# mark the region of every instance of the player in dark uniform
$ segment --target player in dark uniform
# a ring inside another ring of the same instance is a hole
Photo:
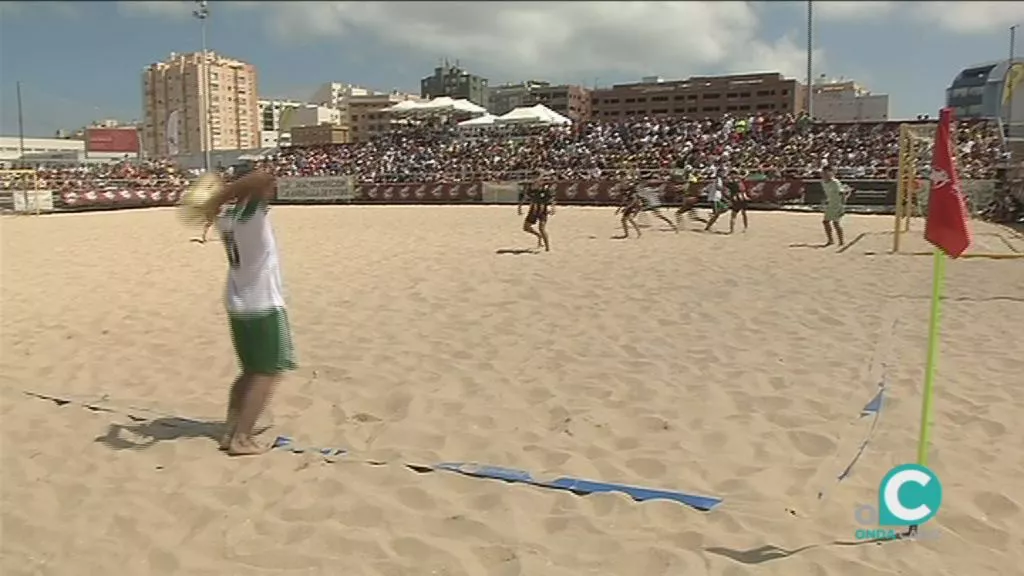
[[[534,181],[526,184],[520,191],[517,212],[521,216],[524,203],[528,205],[528,210],[523,225],[523,230],[535,236],[538,240],[538,248],[543,247],[546,251],[550,251],[550,245],[546,226],[549,216],[554,214],[555,200],[555,192],[545,178],[541,177]],[[532,227],[537,225],[537,231]]]
[[[744,233],[748,227],[747,208],[749,201],[744,182],[738,173],[733,172],[726,179],[725,186],[726,192],[724,202],[724,206],[715,208],[713,213],[706,225],[705,230],[710,230],[721,214],[727,210],[731,211],[729,234],[734,233],[736,219],[739,214],[742,214]]]

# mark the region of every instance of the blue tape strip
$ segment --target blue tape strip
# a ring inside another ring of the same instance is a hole
[[[622,493],[639,502],[658,500],[673,501],[701,511],[710,511],[723,502],[720,498],[695,495],[677,491],[654,489],[615,483],[608,483],[571,477],[561,477],[545,481],[534,478],[528,471],[466,462],[443,462],[433,465],[404,464],[409,468],[418,472],[438,471],[456,473],[470,477],[499,480],[511,483],[518,483],[546,489],[566,491],[579,495],[602,493]],[[298,454],[317,454],[326,458],[335,458],[349,453],[346,449],[309,447],[297,444],[291,436],[277,436],[272,445],[273,449]],[[112,408],[99,406],[94,403],[83,403],[33,392],[25,391],[26,395],[39,399],[53,401],[59,406],[74,404],[94,411],[98,410],[123,414],[137,421],[150,419]],[[205,422],[171,415],[170,420],[185,425],[205,425]],[[382,464],[379,462],[367,462],[371,464]],[[174,422],[167,425],[175,426]]]

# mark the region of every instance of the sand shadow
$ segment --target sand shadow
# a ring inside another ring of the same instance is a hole
[[[540,250],[534,249],[508,248],[506,249],[499,249],[495,251],[496,254],[503,255],[517,255],[534,254],[538,254]]]
[[[206,244],[206,241],[202,239],[197,237],[189,238],[189,242],[197,244],[204,245]]]
[[[109,424],[107,433],[93,440],[113,450],[141,450],[149,448],[160,442],[192,438],[206,438],[218,443],[224,432],[224,422],[202,421],[177,417],[163,417],[152,420],[146,420],[133,416],[128,416],[138,424],[125,425],[119,424]]]
[[[821,244],[797,243],[793,243],[786,246],[789,248],[800,248],[819,249],[823,249],[828,247],[832,245],[822,243]]]
[[[704,548],[704,552],[724,557],[739,563],[747,565],[757,565],[772,561],[785,559],[811,549],[831,547],[842,547],[861,546],[874,544],[879,545],[889,542],[900,541],[904,538],[895,538],[891,539],[873,539],[854,541],[834,541],[826,543],[807,545],[792,549],[786,549],[771,544],[745,550],[740,550],[721,547],[710,547]]]
[[[1009,296],[995,295],[997,296],[977,297],[960,296],[958,297],[942,296],[941,300],[951,302],[984,303],[997,302],[1007,302],[1024,304],[1024,297]],[[898,295],[893,296],[897,298],[909,300],[927,301],[931,301],[931,296],[919,295]]]

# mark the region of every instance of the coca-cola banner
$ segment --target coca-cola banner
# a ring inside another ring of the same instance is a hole
[[[590,204],[601,205],[616,204],[621,201],[625,186],[624,182],[607,180],[595,180],[593,181],[560,181],[553,184],[556,194],[556,200],[562,204]],[[770,180],[754,181],[745,181],[745,187],[752,202],[773,205],[802,202],[804,197],[805,183],[799,180]],[[701,198],[711,183],[707,181],[690,182],[652,181],[645,181],[644,185],[657,191],[663,203],[667,205],[681,205],[687,199]]]
[[[116,186],[92,187],[77,190],[64,190],[54,194],[54,208],[58,210],[88,210],[170,206],[176,203],[182,191],[176,187],[155,187],[135,188]]]
[[[360,203],[402,204],[459,203],[479,202],[481,198],[481,183],[433,183],[429,184],[407,183],[360,184],[356,186],[353,202]]]

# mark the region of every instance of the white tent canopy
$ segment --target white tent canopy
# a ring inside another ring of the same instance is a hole
[[[493,126],[497,118],[496,116],[490,114],[486,114],[482,116],[460,122],[457,126],[468,128],[478,127]]]
[[[571,120],[553,111],[542,104],[529,107],[522,107],[516,108],[496,119],[496,123],[503,124],[519,123],[524,124],[542,124],[561,125],[572,124]]]
[[[404,100],[384,109],[384,111],[391,112],[409,112],[418,109],[422,104],[413,100]]]
[[[421,102],[410,100],[403,101],[396,104],[385,109],[385,111],[395,113],[415,113],[450,112],[470,114],[486,114],[486,109],[466,99],[454,99],[446,96],[436,98],[426,102]]]

